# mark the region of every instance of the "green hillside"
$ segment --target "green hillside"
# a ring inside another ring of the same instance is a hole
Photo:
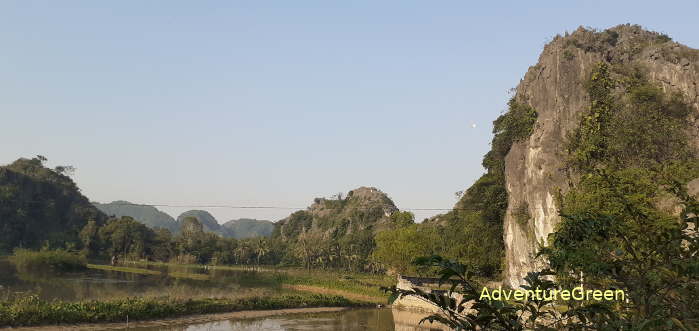
[[[65,174],[67,167],[48,168],[44,166],[45,158],[38,156],[31,159],[22,158],[8,165],[0,167],[0,251],[9,251],[15,247],[36,248],[44,246],[57,247],[78,246],[80,242],[78,232],[91,220],[99,224],[103,224],[107,216],[92,205],[86,197],[82,195],[74,182]]]
[[[229,234],[236,239],[242,239],[256,237],[270,237],[274,229],[274,223],[270,221],[242,218],[243,219],[232,220],[225,223],[222,226],[227,229]]]
[[[104,213],[110,216],[120,217],[127,216],[132,218],[152,228],[162,228],[167,229],[173,233],[178,231],[179,227],[178,223],[169,215],[151,206],[136,205],[127,201],[120,200],[105,204],[94,202],[93,203],[96,207]]]

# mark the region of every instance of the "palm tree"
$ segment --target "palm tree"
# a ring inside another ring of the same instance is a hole
[[[265,238],[261,237],[256,237],[253,241],[253,248],[256,256],[256,260],[258,267],[260,264],[260,259],[269,253],[270,249],[268,243],[268,242]]]

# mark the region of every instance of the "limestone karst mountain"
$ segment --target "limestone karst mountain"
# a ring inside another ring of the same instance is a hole
[[[317,233],[327,239],[365,230],[371,230],[387,220],[389,215],[398,210],[389,197],[384,193],[374,187],[360,187],[347,193],[346,197],[339,197],[335,199],[316,198],[311,206],[306,210],[298,211],[276,223],[275,235],[283,239],[294,239],[302,232]]]
[[[146,225],[151,228],[163,228],[168,230],[173,233],[181,233],[182,222],[185,217],[196,217],[202,225],[204,231],[218,234],[224,237],[230,237],[238,239],[242,239],[261,236],[264,237],[269,237],[273,231],[274,223],[269,221],[243,218],[229,221],[224,224],[219,224],[217,220],[208,212],[201,210],[192,210],[185,212],[178,216],[177,220],[165,213],[152,206],[135,204],[127,201],[120,200],[107,203],[92,202],[92,204],[108,216],[114,216],[118,217],[127,216],[131,217],[135,220]]]
[[[374,237],[375,233],[391,222],[391,215],[398,210],[392,200],[384,193],[374,187],[360,187],[347,193],[345,197],[339,195],[334,199],[316,198],[311,206],[306,209],[295,212],[286,218],[276,222],[272,238],[282,245],[287,245],[285,251],[286,259],[299,261],[309,267],[313,265],[320,267],[339,267],[357,270],[364,268],[368,265],[368,257],[374,247]]]
[[[131,203],[127,201],[120,200],[107,203],[103,203],[93,202],[92,204],[109,216],[115,216],[117,217],[128,216],[152,228],[158,228],[156,227],[167,229],[173,233],[178,231],[179,225],[174,218],[152,206],[139,205]]]
[[[190,210],[180,214],[177,218],[177,223],[182,224],[185,218],[190,217],[194,217],[200,222],[203,227],[204,232],[216,233],[224,237],[228,237],[227,230],[221,226],[214,216],[212,216],[209,212],[202,210]]]
[[[274,228],[274,223],[270,221],[244,218],[238,219],[229,221],[223,224],[222,227],[226,228],[231,236],[237,239],[242,239],[256,237],[270,237]]]
[[[695,153],[699,153],[699,51],[672,41],[668,36],[648,31],[633,25],[620,25],[601,32],[580,28],[572,33],[555,37],[544,49],[537,63],[529,69],[516,89],[515,102],[531,107],[538,115],[530,136],[513,143],[505,159],[505,186],[507,193],[507,208],[504,215],[505,281],[515,287],[528,272],[544,264],[535,258],[538,244],[546,241],[548,234],[554,231],[560,219],[557,198],[576,185],[578,175],[566,165],[570,157],[568,142],[585,120],[593,121],[591,107],[596,106],[591,98],[590,82],[601,68],[608,71],[614,82],[608,86],[620,109],[632,115],[625,120],[633,123],[635,116],[642,116],[640,107],[633,116],[636,106],[629,102],[629,87],[637,80],[645,79],[665,95],[660,97],[672,101],[675,96],[691,109],[686,117],[686,136]],[[619,154],[632,161],[635,153],[651,153],[643,147],[657,142],[658,138],[652,127],[640,128],[611,134],[630,135],[629,143],[621,148]],[[699,188],[699,179],[688,182],[690,191],[696,193]],[[639,97],[656,98],[656,94],[650,93]],[[665,112],[674,111],[670,103]]]

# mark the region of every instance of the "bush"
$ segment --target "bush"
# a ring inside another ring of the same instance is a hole
[[[19,270],[41,270],[64,271],[73,271],[84,270],[87,266],[87,262],[84,257],[67,251],[62,249],[54,250],[50,250],[34,251],[26,249],[16,249],[10,259]]]

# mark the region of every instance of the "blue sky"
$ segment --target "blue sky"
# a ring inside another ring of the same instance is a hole
[[[69,164],[77,168],[74,178],[86,196],[101,203],[120,199],[142,203],[262,205],[305,207],[317,196],[328,196],[360,186],[376,186],[393,198],[399,208],[452,208],[455,191],[466,189],[482,173],[481,160],[490,145],[492,122],[505,108],[510,88],[515,87],[529,66],[535,64],[542,47],[555,35],[584,25],[602,29],[629,22],[665,33],[690,47],[699,47],[699,1],[527,1],[469,3],[459,1],[1,1],[0,14],[0,164],[8,163],[22,156],[46,155],[50,165]],[[286,210],[246,210],[210,208],[221,222],[241,216],[279,220],[290,213]],[[162,208],[174,216],[188,208]],[[419,220],[436,212],[416,212]]]

